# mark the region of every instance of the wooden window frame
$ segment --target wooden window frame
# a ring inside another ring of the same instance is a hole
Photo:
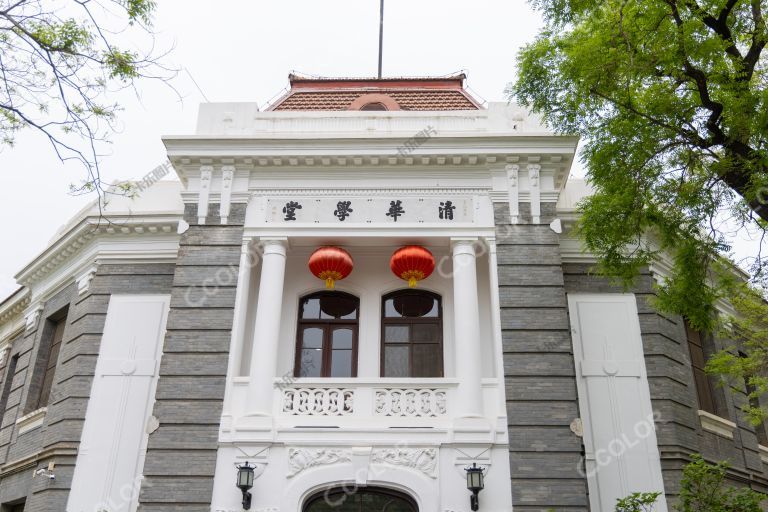
[[[8,352],[6,364],[4,368],[4,377],[2,391],[0,395],[0,425],[2,425],[6,411],[8,399],[12,390],[13,383],[16,373],[16,369],[20,355],[17,353],[13,354],[12,351],[14,342],[12,342],[10,347],[8,347]]]
[[[30,396],[26,401],[28,405],[25,414],[48,406],[55,383],[55,376],[67,323],[69,306],[65,307],[46,318],[43,332],[40,338],[31,387],[29,392]],[[61,336],[57,343],[56,336],[59,326]],[[46,390],[46,381],[50,376],[49,384]]]
[[[412,512],[418,512],[419,508],[415,500],[407,494],[396,490],[384,488],[363,486],[361,487],[356,487],[352,493],[348,489],[340,488],[328,489],[314,494],[309,497],[301,508],[302,512],[311,512],[311,507],[319,501],[336,500],[330,497],[340,496],[338,499],[345,497],[354,496],[358,494],[371,494],[381,496],[385,496],[398,499],[405,503],[411,508]],[[363,512],[361,507],[357,512]]]
[[[360,301],[358,297],[344,292],[327,291],[313,293],[303,296],[299,299],[294,364],[294,378],[301,378],[301,357],[303,346],[303,331],[307,328],[318,328],[323,330],[323,338],[321,350],[321,369],[320,376],[311,378],[332,378],[330,374],[332,369],[332,338],[330,334],[333,329],[340,327],[350,327],[352,331],[352,359],[351,378],[357,377],[358,363],[358,340],[360,312]],[[356,310],[355,320],[345,319],[302,319],[302,303],[309,299],[333,295],[343,296],[356,300]]]
[[[715,399],[714,390],[710,379],[704,368],[707,359],[704,347],[704,334],[696,330],[685,319],[685,324],[686,341],[688,348],[691,361],[691,367],[694,387],[696,391],[697,402],[699,409],[715,415],[720,416]],[[701,354],[702,366],[697,366],[694,350],[698,350]],[[703,390],[700,381],[704,381]],[[698,339],[698,343],[694,340]]]
[[[381,338],[380,361],[380,377],[385,379],[385,349],[387,345],[385,334],[387,325],[401,325],[430,324],[437,325],[439,334],[437,343],[414,342],[410,341],[403,343],[391,343],[391,345],[399,345],[408,346],[408,374],[407,378],[413,378],[413,345],[429,345],[437,344],[439,348],[440,366],[439,376],[431,377],[416,377],[420,378],[443,378],[445,374],[444,339],[444,332],[442,302],[442,297],[436,293],[424,290],[403,289],[391,292],[382,296],[380,317],[381,323],[380,334]],[[427,295],[438,301],[438,312],[437,317],[395,317],[387,318],[386,313],[386,301],[400,294],[419,295]]]
[[[52,320],[53,323],[50,343],[47,350],[46,364],[43,368],[42,377],[40,384],[40,395],[39,393],[37,408],[45,407],[49,405],[55,377],[61,347],[63,343],[64,333],[66,326],[67,317],[65,316],[57,320]]]

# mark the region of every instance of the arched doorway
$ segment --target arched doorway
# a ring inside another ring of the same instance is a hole
[[[387,489],[371,487],[343,488],[339,487],[324,490],[312,495],[305,504],[301,512],[418,512],[418,508],[414,500],[403,493]]]

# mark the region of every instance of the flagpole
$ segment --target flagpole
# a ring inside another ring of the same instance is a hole
[[[380,20],[379,43],[378,68],[378,78],[381,79],[382,77],[382,68],[383,46],[383,32],[384,10],[384,0],[380,0]]]

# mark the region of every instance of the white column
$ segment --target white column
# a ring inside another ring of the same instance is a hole
[[[452,241],[454,300],[456,375],[459,382],[457,393],[457,417],[474,418],[483,416],[482,385],[482,369],[480,343],[479,312],[475,246],[476,239],[461,239]]]
[[[248,415],[267,416],[272,415],[273,385],[276,371],[286,260],[286,239],[281,239],[264,240],[262,259],[262,264],[254,331],[254,339],[250,367],[250,380],[248,394]]]
[[[231,415],[231,395],[232,391],[231,387],[232,379],[241,375],[240,370],[242,366],[243,348],[245,336],[251,281],[252,269],[254,262],[251,253],[250,238],[243,241],[241,251],[234,309],[232,333],[227,375],[227,381],[223,411],[223,416]]]

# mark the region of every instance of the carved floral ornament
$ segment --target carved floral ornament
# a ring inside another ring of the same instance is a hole
[[[369,462],[384,465],[405,467],[422,473],[431,478],[436,478],[438,452],[437,448],[376,448],[371,451]],[[293,477],[305,470],[319,466],[352,462],[353,449],[301,448],[288,448],[288,478]]]

